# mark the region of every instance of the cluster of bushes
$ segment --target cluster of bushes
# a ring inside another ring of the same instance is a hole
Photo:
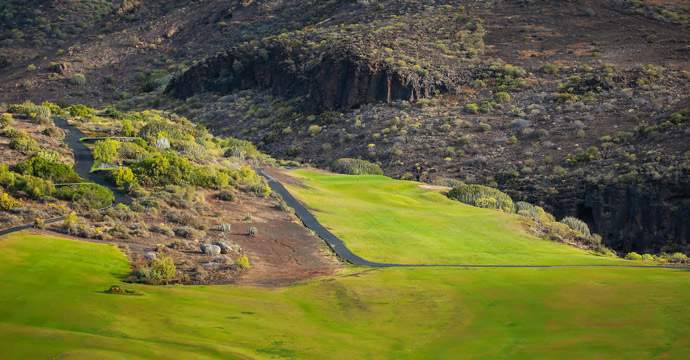
[[[383,175],[383,172],[379,166],[371,163],[364,160],[348,158],[341,158],[333,163],[330,168],[331,171],[342,174],[355,175]]]
[[[647,261],[654,261],[666,263],[677,263],[681,264],[690,262],[690,258],[686,255],[682,253],[678,252],[672,253],[674,254],[662,253],[657,255],[647,254],[639,254],[635,252],[630,252],[624,257],[628,260]]]
[[[57,189],[54,194],[56,198],[69,201],[85,209],[100,209],[112,205],[114,199],[113,192],[108,188],[95,184],[79,184],[81,185],[63,186]]]
[[[510,197],[504,193],[496,189],[481,185],[461,185],[454,188],[448,193],[448,197],[459,201],[463,203],[483,208],[487,208],[500,209],[506,212],[515,213],[515,205]]]
[[[21,174],[34,176],[57,183],[68,183],[80,181],[80,177],[75,173],[73,169],[66,165],[60,163],[49,161],[42,157],[37,156],[25,161],[18,163],[16,167],[17,172]]]
[[[521,201],[515,202],[506,194],[496,189],[481,185],[468,185],[462,184],[454,188],[448,193],[448,197],[470,205],[485,208],[499,209],[509,213],[516,213],[534,220],[536,226],[535,231],[556,241],[571,240],[606,255],[613,254],[610,250],[601,245],[601,236],[591,233],[586,223],[574,217],[565,217],[559,223],[553,216],[540,207]]]
[[[3,129],[2,136],[6,137],[11,139],[9,145],[11,149],[17,150],[25,152],[35,152],[39,150],[38,143],[34,139],[29,137],[26,133],[20,130],[14,128],[8,125]]]

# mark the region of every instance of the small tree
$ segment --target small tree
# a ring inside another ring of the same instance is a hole
[[[114,163],[117,157],[118,153],[118,149],[120,148],[120,144],[118,141],[107,139],[107,140],[96,142],[94,150],[94,158],[98,161],[109,164]]]
[[[155,279],[159,281],[165,281],[166,286],[177,274],[177,271],[174,263],[172,257],[162,256],[155,260],[151,268],[151,276]]]

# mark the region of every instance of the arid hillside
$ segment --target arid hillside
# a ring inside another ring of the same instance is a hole
[[[0,101],[11,103],[28,99],[115,106],[121,110],[151,107],[174,111],[210,128],[216,135],[229,135],[253,141],[263,151],[273,156],[327,168],[340,157],[360,158],[379,164],[387,175],[438,184],[477,183],[499,187],[515,198],[541,204],[558,217],[573,215],[585,220],[611,247],[624,251],[657,251],[686,250],[690,227],[684,220],[690,217],[690,127],[690,30],[688,5],[682,1],[562,1],[536,0],[452,1],[201,1],[102,2],[107,6],[72,11],[92,12],[76,36],[55,37],[43,26],[47,41],[36,41],[37,25],[17,18],[2,28],[5,40],[17,26],[26,35],[3,46]],[[73,18],[58,15],[66,10],[41,4],[42,15],[53,28],[64,26]]]

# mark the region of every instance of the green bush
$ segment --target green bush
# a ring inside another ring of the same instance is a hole
[[[161,121],[156,121],[147,124],[140,129],[137,136],[145,139],[149,137],[157,137],[160,133],[165,133],[164,136],[171,140],[181,139],[183,134],[180,130],[178,125],[173,124]]]
[[[5,126],[11,125],[13,121],[13,119],[12,114],[8,113],[3,113],[1,117],[0,118],[0,125]]]
[[[383,172],[378,165],[370,163],[364,160],[347,158],[341,158],[333,163],[330,168],[330,170],[336,173],[354,175],[383,175]]]
[[[236,200],[236,196],[233,190],[231,189],[223,189],[217,196],[219,200],[227,201],[231,202]]]
[[[0,165],[0,185],[6,188],[12,187],[14,185],[15,179],[15,173],[10,171],[6,165]]]
[[[230,176],[226,173],[209,167],[195,167],[189,175],[188,183],[191,185],[197,186],[205,188],[220,188],[228,186],[230,180]]]
[[[50,123],[51,109],[47,106],[30,105],[27,109],[26,114],[27,117],[36,123],[41,124],[46,124]]]
[[[543,64],[539,69],[539,70],[541,73],[550,74],[554,74],[558,72],[558,66],[553,64]]]
[[[9,211],[16,207],[21,207],[22,205],[20,202],[13,198],[8,194],[3,192],[0,196],[0,210],[7,211]]]
[[[689,260],[688,256],[682,253],[678,252],[677,252],[669,256],[669,258],[668,261],[672,263],[687,263]]]
[[[155,260],[151,268],[150,273],[151,278],[155,280],[160,283],[164,283],[167,285],[169,281],[173,279],[177,274],[177,270],[172,258],[165,256],[161,256],[160,258]]]
[[[86,106],[81,104],[76,104],[78,105],[73,105],[68,108],[67,109],[71,117],[87,117],[92,116],[94,115],[94,111]]]
[[[626,260],[643,260],[643,256],[635,252],[629,252],[625,257]]]
[[[114,199],[113,192],[108,188],[95,184],[83,184],[81,185],[60,187],[55,193],[55,197],[75,203],[80,206],[87,209],[100,209],[111,205]]]
[[[69,83],[73,85],[79,85],[79,86],[87,84],[86,83],[86,79],[84,75],[79,73],[72,75],[69,80]]]
[[[31,159],[21,162],[16,165],[17,172],[22,173],[20,174],[34,176],[57,183],[67,183],[80,181],[80,177],[76,174],[72,168],[64,164],[51,162],[41,157],[33,157]]]
[[[496,92],[493,96],[494,103],[495,102],[499,104],[506,103],[510,102],[511,98],[509,94],[506,92]]]
[[[26,113],[26,112],[28,108],[28,104],[9,104],[7,109],[8,113],[19,114]]]
[[[481,185],[461,185],[449,191],[448,197],[459,201],[463,203],[479,207],[500,209],[506,212],[515,213],[516,209],[515,205],[510,197],[504,193],[496,189]]]
[[[578,232],[588,238],[592,237],[591,236],[590,230],[587,224],[581,220],[577,218],[573,217],[564,217],[560,222],[567,225],[571,229]]]
[[[3,130],[2,134],[3,136],[11,139],[22,136],[28,136],[22,131],[14,128],[10,126],[8,126]]]
[[[131,169],[127,167],[118,167],[118,168],[114,170],[112,174],[113,180],[115,184],[119,186],[125,184],[123,183],[134,181],[134,175]]]
[[[135,176],[141,184],[158,185],[166,185],[186,183],[189,176],[193,170],[193,166],[185,159],[172,155],[157,155],[151,158],[146,159],[132,166],[132,170]]]
[[[60,155],[57,151],[50,149],[46,149],[42,150],[39,150],[35,156],[54,163],[59,162]]]
[[[52,182],[45,180],[41,178],[27,175],[27,176],[17,176],[11,189],[17,193],[21,192],[25,194],[29,197],[35,199],[52,196],[55,191],[55,188]]]
[[[134,126],[133,126],[131,121],[126,119],[122,121],[122,125],[121,134],[124,136],[134,136],[136,132]]]
[[[27,136],[28,135],[19,136],[13,137],[9,144],[9,148],[25,152],[34,152],[39,150],[39,147],[37,143],[34,139]]]
[[[96,142],[94,148],[93,152],[94,158],[97,161],[108,164],[113,164],[117,160],[118,154],[118,150],[121,145],[118,141],[110,139],[105,140]]]
[[[41,107],[42,106],[48,107],[53,115],[58,115],[62,114],[62,108],[58,105],[50,102],[44,101],[46,102],[41,103]]]

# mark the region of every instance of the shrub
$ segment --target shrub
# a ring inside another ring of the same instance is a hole
[[[591,235],[588,225],[580,219],[573,217],[564,217],[560,222],[567,225],[571,229],[583,235],[590,239]]]
[[[50,123],[51,109],[47,106],[29,105],[26,112],[26,116],[33,121],[39,124],[46,124]]]
[[[476,127],[478,131],[482,132],[486,132],[491,130],[491,126],[489,124],[485,123],[481,122],[483,123],[476,124],[478,125]]]
[[[114,200],[113,192],[108,188],[95,184],[81,184],[83,185],[69,186],[65,186],[61,187],[55,192],[55,196],[60,199],[67,200],[87,209],[100,209],[111,205]]]
[[[689,259],[688,260],[688,256],[682,253],[678,252],[677,252],[669,256],[669,258],[668,261],[672,263],[687,263]]]
[[[515,205],[510,197],[504,193],[496,189],[481,185],[461,185],[449,191],[448,197],[459,201],[463,203],[479,207],[501,209],[506,212],[515,213]]]
[[[60,155],[57,151],[50,149],[43,149],[45,150],[40,150],[36,155],[36,157],[43,159],[49,162],[55,163],[59,162]]]
[[[124,136],[134,136],[136,132],[135,129],[130,120],[125,119],[122,122],[121,134]]]
[[[230,232],[231,230],[231,224],[225,223],[226,222],[221,222],[218,226],[218,230],[222,232]]]
[[[105,140],[96,142],[93,152],[95,160],[103,163],[110,164],[114,164],[118,156],[118,150],[120,147],[120,142],[110,139]]]
[[[558,72],[558,66],[553,64],[543,64],[539,69],[540,72],[546,74],[554,74]]]
[[[131,169],[127,167],[119,167],[113,171],[112,175],[113,181],[114,181],[116,185],[120,186],[124,184],[125,183],[134,181],[134,175]]]
[[[197,231],[193,228],[189,226],[183,226],[174,230],[176,236],[183,237],[183,238],[192,239],[197,236]]]
[[[24,134],[25,135],[17,136],[13,137],[9,144],[9,148],[25,152],[34,152],[39,150],[39,147],[36,141],[32,138],[31,138]]]
[[[307,132],[312,136],[314,136],[318,134],[322,131],[322,127],[318,125],[311,125],[310,127],[309,125]]]
[[[248,257],[245,255],[241,255],[236,261],[236,265],[243,269],[247,269],[250,268]]]
[[[236,200],[236,196],[233,190],[231,189],[223,189],[217,196],[219,200],[227,201],[231,202]]]
[[[59,105],[46,101],[42,103],[41,102],[41,106],[44,106],[49,108],[52,114],[56,115],[60,115],[62,113],[62,109]]]
[[[16,178],[12,188],[13,191],[25,193],[29,198],[37,199],[44,197],[52,196],[55,191],[54,185],[50,182],[38,177],[30,176],[22,176]]]
[[[463,109],[464,112],[472,114],[477,113],[479,109],[479,107],[477,104],[471,103],[470,104],[466,104]]]
[[[166,256],[162,256],[155,260],[151,268],[151,278],[152,278],[160,283],[165,282],[166,286],[177,274],[177,270],[172,258]]]
[[[23,132],[10,126],[6,126],[2,133],[3,136],[11,139],[22,136],[28,136]]]
[[[79,85],[79,86],[87,84],[86,83],[86,79],[84,75],[79,73],[72,75],[69,80],[69,83],[73,85]]]
[[[626,260],[643,260],[643,256],[635,252],[629,252],[625,257]]]
[[[248,184],[242,187],[242,191],[243,190],[247,192],[256,194],[262,197],[264,197],[270,195],[270,188],[267,183],[258,182],[254,183]]]
[[[13,198],[8,194],[3,192],[0,196],[0,210],[7,211],[9,211],[16,207],[21,207],[22,205],[20,202]]]
[[[151,158],[146,159],[132,166],[131,168],[134,174],[140,183],[154,185],[167,185],[184,183],[191,172],[193,167],[189,164],[187,160],[173,155],[157,155]]]
[[[34,157],[30,159],[19,163],[16,166],[17,171],[22,174],[34,176],[57,183],[67,183],[80,181],[81,178],[76,174],[72,168],[64,164],[49,161],[41,157]]]
[[[28,106],[32,103],[28,102],[27,102],[23,104],[9,104],[7,109],[8,113],[19,114],[26,113]]]
[[[149,137],[158,137],[158,135],[164,133],[164,136],[170,139],[176,140],[182,138],[182,133],[177,125],[169,123],[162,121],[154,121],[147,124],[140,129],[137,136],[145,139]]]
[[[76,104],[78,105],[73,105],[66,109],[69,111],[70,116],[75,117],[85,117],[92,116],[94,115],[94,111],[86,106],[81,104]]]
[[[494,103],[495,102],[499,104],[506,103],[510,102],[511,98],[509,94],[506,92],[496,92],[493,96]]]
[[[248,235],[252,236],[256,236],[258,233],[258,231],[256,227],[250,227],[248,231]]]
[[[331,171],[342,174],[357,175],[383,175],[383,172],[378,165],[370,163],[364,160],[347,158],[341,158],[332,164],[330,168]]]
[[[1,117],[0,118],[0,125],[4,126],[11,125],[13,121],[13,118],[11,114],[9,113],[3,113]]]
[[[15,176],[14,172],[9,171],[8,167],[5,165],[0,165],[0,185],[6,188],[8,188],[14,185],[15,177]]]
[[[58,139],[63,137],[62,134],[56,127],[51,126],[44,129],[43,134],[49,136],[49,137]]]

